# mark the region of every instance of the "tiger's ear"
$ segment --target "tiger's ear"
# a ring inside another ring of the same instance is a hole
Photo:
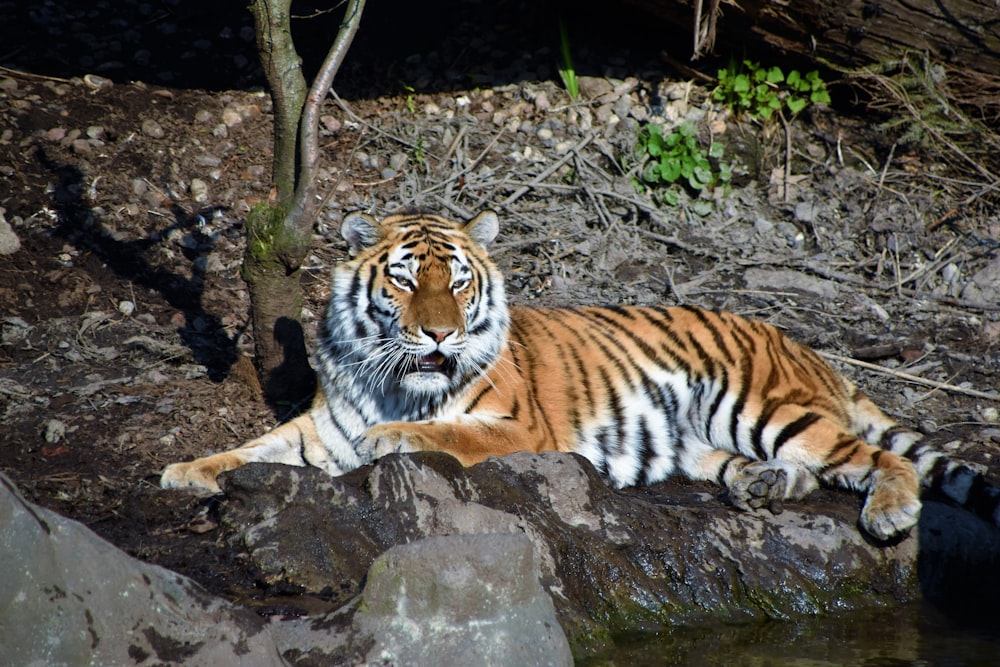
[[[499,220],[497,214],[491,210],[485,210],[472,219],[465,225],[464,230],[469,237],[478,244],[484,247],[488,246],[496,237],[499,231]]]
[[[344,219],[341,228],[341,235],[348,244],[351,256],[355,256],[360,251],[376,244],[382,237],[382,231],[379,222],[372,216],[358,212],[348,214]]]

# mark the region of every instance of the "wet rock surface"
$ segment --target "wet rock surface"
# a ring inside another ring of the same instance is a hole
[[[379,553],[394,546],[442,536],[509,534],[526,535],[534,549],[543,585],[550,592],[561,624],[578,652],[606,645],[615,633],[672,626],[780,618],[898,605],[922,594],[976,590],[983,584],[1000,589],[995,578],[974,582],[959,571],[976,563],[981,572],[998,565],[996,530],[951,508],[930,502],[919,533],[891,545],[870,544],[856,529],[858,499],[847,494],[821,491],[808,499],[808,506],[789,506],[780,515],[743,513],[726,505],[712,488],[686,483],[617,491],[608,487],[581,457],[560,453],[516,454],[464,469],[446,454],[393,455],[347,476],[333,479],[316,470],[256,464],[222,476],[227,499],[219,506],[232,548],[246,551],[266,582],[296,586],[304,593],[348,600],[362,593],[364,574]],[[945,523],[961,527],[942,543],[937,535]]]

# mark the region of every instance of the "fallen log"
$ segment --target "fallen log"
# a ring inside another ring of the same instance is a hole
[[[692,33],[691,52],[669,54],[678,59],[696,58],[712,52],[723,54],[732,46],[757,44],[786,55],[796,55],[841,71],[897,60],[907,52],[927,53],[931,60],[971,72],[1000,77],[1000,11],[993,0],[852,0],[842,2],[814,0],[625,0],[630,4]]]

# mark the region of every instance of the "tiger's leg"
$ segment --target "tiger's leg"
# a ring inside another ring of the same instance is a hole
[[[884,540],[903,534],[917,523],[921,507],[919,498],[920,478],[912,462],[893,452],[870,444],[833,420],[796,405],[785,405],[774,411],[752,445],[770,461],[787,461],[805,468],[830,485],[866,492],[866,497],[860,517],[861,527],[874,537]]]
[[[308,412],[278,427],[258,438],[252,440],[235,449],[200,458],[193,461],[171,464],[164,469],[160,482],[161,488],[189,489],[202,493],[220,493],[220,488],[216,480],[217,476],[223,472],[235,469],[251,462],[268,462],[302,466],[306,465],[303,454],[304,444],[318,440],[315,423]]]
[[[357,448],[359,457],[363,460],[370,461],[389,454],[422,451],[439,451],[451,454],[467,467],[491,457],[529,449],[537,452],[539,447],[529,447],[537,438],[532,439],[522,425],[515,420],[462,416],[452,420],[438,420],[418,422],[391,422],[374,426],[367,430]]]

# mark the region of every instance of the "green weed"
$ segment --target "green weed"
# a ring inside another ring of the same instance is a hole
[[[562,61],[558,69],[560,77],[567,91],[572,99],[576,100],[579,96],[579,82],[576,75],[571,53],[567,27],[564,20],[560,16],[559,23],[560,47]]]
[[[769,119],[777,112],[787,109],[793,117],[801,112],[808,104],[829,103],[830,97],[825,84],[817,70],[802,74],[797,70],[792,70],[786,75],[779,66],[765,68],[750,60],[744,60],[739,64],[732,60],[728,67],[718,71],[719,86],[713,91],[713,100],[725,104],[738,113],[743,113],[753,118]]]
[[[721,185],[728,186],[732,176],[732,167],[721,159],[725,150],[720,142],[712,142],[706,151],[699,142],[695,126],[688,121],[666,135],[658,124],[647,124],[639,130],[634,155],[640,166],[639,174],[634,179],[634,184],[640,188],[650,187],[659,190],[661,200],[670,205],[676,205],[679,200],[679,191],[674,185],[685,187],[696,193]]]

